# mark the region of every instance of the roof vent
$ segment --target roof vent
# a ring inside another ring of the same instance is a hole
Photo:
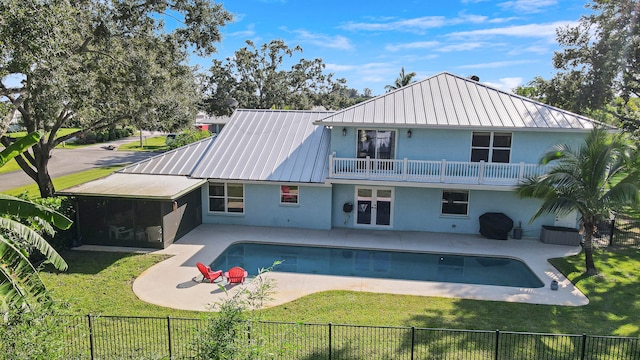
[[[476,75],[472,75],[468,78],[474,81],[478,82],[481,79]]]

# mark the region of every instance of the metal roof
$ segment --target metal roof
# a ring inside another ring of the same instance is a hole
[[[328,175],[328,159],[330,140],[330,132],[322,126],[315,126],[313,122],[329,116],[333,112],[321,111],[272,110],[258,110],[238,109],[233,114],[230,121],[223,129],[214,143],[203,156],[202,160],[192,173],[191,177],[227,180],[297,182],[323,183]]]
[[[319,125],[363,125],[381,127],[430,127],[483,128],[553,130],[563,129],[585,131],[599,125],[606,126],[591,119],[494,88],[476,81],[444,72],[347,108],[316,122]]]
[[[191,174],[202,158],[203,155],[215,141],[215,137],[210,137],[191,144],[163,153],[126,167],[118,171],[120,173],[143,174],[172,175],[183,175],[187,176]]]
[[[174,200],[186,193],[201,186],[206,181],[201,179],[191,179],[184,176],[165,176],[142,174],[132,174],[114,173],[109,176],[55,192],[60,195],[69,195],[121,197],[141,198],[165,200]]]

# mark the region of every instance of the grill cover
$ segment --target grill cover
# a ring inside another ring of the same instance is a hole
[[[480,233],[486,237],[492,239],[508,240],[508,233],[512,230],[513,226],[513,220],[504,214],[502,213],[485,213],[479,217],[480,227]]]

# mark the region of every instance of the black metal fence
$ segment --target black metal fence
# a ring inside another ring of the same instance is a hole
[[[625,218],[616,218],[612,220],[607,220],[599,223],[597,227],[597,231],[593,239],[604,246],[633,247],[637,247],[640,246],[640,220],[629,219]]]
[[[437,329],[409,327],[391,327],[269,322],[248,323],[247,341],[259,341],[269,359],[337,360],[342,359],[402,359],[477,360],[481,359],[502,360],[528,360],[532,359],[575,360],[591,359],[624,360],[640,359],[640,338],[601,336]],[[204,329],[207,319],[95,316],[89,315],[84,317],[72,317],[66,329],[68,347],[66,358],[73,359],[188,359],[195,357],[191,345],[198,340],[198,330]]]

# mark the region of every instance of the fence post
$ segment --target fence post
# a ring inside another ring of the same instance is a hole
[[[615,234],[615,215],[614,218],[610,220],[611,222],[610,232],[609,245],[610,247],[613,243],[614,236]]]
[[[582,341],[581,354],[580,359],[583,360],[585,359],[586,351],[586,344],[587,336],[588,335],[584,334],[582,336]]]
[[[88,317],[89,336],[90,346],[90,358],[91,360],[95,359],[94,339],[92,321],[92,316],[89,312]]]
[[[412,326],[411,329],[411,355],[410,359],[413,360],[414,358],[414,354],[415,336],[415,326]]]
[[[497,360],[499,359],[499,343],[500,331],[498,330],[496,330],[495,345],[495,354],[494,359]]]
[[[328,348],[329,346],[329,352],[328,356],[329,360],[333,359],[332,358],[332,324],[330,323],[328,324],[329,336],[329,343]]]
[[[172,352],[172,336],[170,320],[170,316],[167,316],[167,322],[168,340],[168,345],[169,355],[169,359],[173,359]]]

